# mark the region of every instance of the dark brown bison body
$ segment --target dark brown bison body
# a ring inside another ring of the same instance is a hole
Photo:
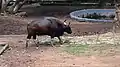
[[[63,32],[67,32],[69,35],[70,33],[71,35],[72,31],[69,25],[64,24],[63,22],[56,18],[52,17],[46,17],[43,19],[38,21],[37,19],[37,21],[33,21],[27,25],[27,29],[28,33],[27,39],[31,39],[33,36],[33,39],[36,39],[36,36],[47,35],[51,36],[51,38],[58,37],[58,38],[61,42],[60,36],[61,36],[65,33]],[[26,48],[28,46],[27,42],[26,44]]]

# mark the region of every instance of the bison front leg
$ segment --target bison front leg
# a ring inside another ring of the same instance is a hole
[[[28,43],[32,36],[29,34],[27,36],[26,45],[26,49],[28,47]]]
[[[59,35],[58,40],[59,38],[59,43],[62,44],[63,43]]]
[[[33,40],[36,45],[36,47],[38,47],[38,43],[36,39],[33,39]]]
[[[36,45],[37,48],[38,46],[38,40],[36,39],[36,35],[34,35],[33,38],[33,40]]]

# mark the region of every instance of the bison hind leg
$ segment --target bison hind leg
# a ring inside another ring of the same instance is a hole
[[[28,34],[26,42],[26,49],[28,47],[28,43],[32,36]]]
[[[26,42],[26,49],[28,47],[28,43],[30,39],[27,39]]]

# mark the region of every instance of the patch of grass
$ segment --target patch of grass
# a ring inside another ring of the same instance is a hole
[[[67,46],[62,47],[63,50],[68,53],[73,55],[80,56],[90,56],[94,55],[99,56],[113,56],[117,54],[120,54],[120,50],[119,50],[120,48],[120,44],[114,45],[116,44],[109,44],[100,42],[102,43],[98,44],[76,44],[72,43],[74,44],[66,43]]]
[[[120,44],[116,44],[118,45],[112,44],[103,43],[101,44],[91,45],[89,48],[89,54],[91,55],[104,56],[112,56],[118,54],[120,54],[120,49],[119,51],[120,47]]]
[[[72,44],[63,48],[64,50],[65,51],[71,54],[75,55],[79,55],[85,53],[88,49],[89,45],[87,44]]]

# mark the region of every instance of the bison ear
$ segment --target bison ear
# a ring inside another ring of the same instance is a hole
[[[69,27],[71,23],[69,21],[68,25]]]

